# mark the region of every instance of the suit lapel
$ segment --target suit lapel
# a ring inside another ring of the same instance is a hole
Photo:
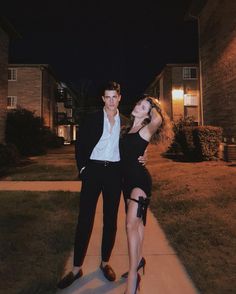
[[[96,125],[94,126],[97,130],[97,133],[98,141],[101,137],[103,132],[104,118],[104,114],[103,110],[101,111],[98,112],[97,122],[96,120]]]

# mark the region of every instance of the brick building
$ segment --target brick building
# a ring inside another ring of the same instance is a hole
[[[78,100],[78,96],[75,90],[63,83],[59,81],[49,65],[45,64],[9,64],[8,73],[8,84],[7,107],[8,110],[14,109],[18,107],[22,107],[34,112],[36,116],[40,117],[44,120],[44,124],[58,135],[64,137],[65,142],[69,143],[75,140],[76,132],[77,113],[76,110]]]
[[[197,125],[201,123],[201,112],[199,84],[199,69],[197,64],[167,64],[160,73],[148,87],[144,93],[158,98],[162,105],[165,110],[172,120],[176,121],[181,118],[192,116]]]
[[[8,70],[8,57],[9,43],[9,39],[12,37],[17,37],[18,35],[14,29],[6,20],[1,17],[0,18],[0,144],[5,142],[5,124],[7,109],[7,103],[6,99],[8,90],[8,80],[7,76]]]
[[[71,143],[71,142],[76,140],[76,131],[78,120],[78,95],[76,91],[64,83],[60,82],[58,85],[57,108],[57,135],[64,138],[66,144],[67,143]]]
[[[201,78],[201,86],[203,106],[203,120],[205,125],[223,126],[224,134],[224,141],[231,143],[236,141],[236,1],[206,0],[199,0],[194,2],[193,0],[187,16],[198,20],[199,32],[199,54]]]
[[[8,84],[7,107],[10,110],[19,107],[25,108],[31,111],[35,112],[35,115],[41,117],[44,121],[45,125],[49,127],[52,131],[56,131],[56,105],[57,91],[58,81],[49,65],[45,64],[9,64],[8,71]]]

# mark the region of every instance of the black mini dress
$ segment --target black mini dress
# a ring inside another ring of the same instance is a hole
[[[146,167],[139,163],[138,157],[143,155],[149,143],[149,142],[141,137],[139,131],[135,133],[127,133],[123,135],[120,139],[120,152],[122,171],[122,187],[123,193],[125,200],[130,198],[132,190],[135,188],[139,188],[143,190],[148,198],[151,196],[152,180],[149,172]]]

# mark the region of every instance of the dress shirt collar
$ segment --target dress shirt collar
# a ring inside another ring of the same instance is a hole
[[[116,122],[119,118],[119,110],[117,108],[116,116],[115,114],[114,118]],[[106,110],[105,112],[105,108],[104,106],[103,110],[105,118],[108,119],[108,116]]]

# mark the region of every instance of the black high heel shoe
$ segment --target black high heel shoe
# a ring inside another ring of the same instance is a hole
[[[137,277],[135,289],[134,294],[137,294],[137,290],[140,290],[140,287],[141,277],[139,273],[137,273]],[[126,294],[126,292],[123,293]]]
[[[139,263],[137,269],[137,273],[142,267],[143,269],[143,274],[145,274],[145,271],[146,261],[144,257],[143,256]],[[123,278],[127,278],[128,276],[128,272],[126,272],[120,276]]]

